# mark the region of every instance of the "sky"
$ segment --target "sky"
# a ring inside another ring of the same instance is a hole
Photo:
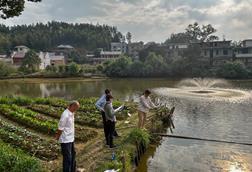
[[[26,2],[25,9],[21,16],[5,20],[0,19],[0,23],[8,25],[29,24],[40,22],[45,23],[49,21],[62,21],[72,23],[80,23],[105,24],[115,26],[125,35],[128,31],[132,33],[132,39],[135,41],[141,41],[148,42],[152,41],[159,42],[163,42],[173,33],[183,32],[188,25],[197,21],[200,24],[212,24],[217,30],[217,34],[221,39],[236,40],[236,41],[245,39],[252,38],[252,0],[42,0],[42,3],[36,3]]]

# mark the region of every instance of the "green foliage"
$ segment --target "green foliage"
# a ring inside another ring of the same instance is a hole
[[[5,122],[0,119],[0,137],[4,142],[9,143],[14,146],[20,148],[25,151],[32,155],[45,160],[52,160],[56,159],[59,153],[59,148],[57,143],[55,140],[49,141],[48,141],[41,137],[26,130],[21,128]]]
[[[48,51],[57,46],[61,44],[67,44],[71,45],[80,50],[85,49],[91,51],[95,50],[97,47],[105,49],[109,48],[111,42],[117,42],[121,40],[122,34],[118,31],[116,27],[112,27],[105,25],[79,24],[70,24],[62,22],[57,22],[53,21],[46,24],[39,23],[31,25],[22,25],[10,27],[7,27],[3,25],[0,25],[0,38],[2,37],[4,39],[0,39],[0,45],[7,48],[9,47],[10,49],[18,45],[25,45],[32,49],[39,51]],[[81,60],[81,61],[85,60],[85,55],[83,58],[81,54],[81,57],[76,60]],[[73,58],[70,53],[70,57],[76,62],[74,57]],[[5,41],[1,43],[1,40],[5,40]],[[8,49],[5,50],[8,51]]]
[[[238,62],[229,62],[227,63],[226,63],[218,67],[217,71],[217,75],[225,78],[247,78],[249,74],[249,72],[243,64]]]
[[[206,25],[202,25],[200,28],[200,26],[196,21],[194,24],[190,24],[186,29],[186,34],[190,36],[192,41],[196,41],[199,40],[203,42],[205,41],[209,41],[218,40],[218,37],[214,35],[213,35],[217,30],[210,24]]]
[[[16,72],[16,69],[10,65],[4,62],[0,62],[0,77],[5,77],[10,75]]]
[[[72,63],[70,64],[69,65],[69,74],[71,75],[75,75],[79,74],[79,71],[80,69],[79,65],[75,64],[77,63]]]
[[[141,129],[137,128],[136,128],[132,130],[129,135],[127,139],[126,140],[133,144],[137,143],[141,143],[145,146],[147,147],[149,145],[150,141],[150,135],[145,131]]]
[[[44,171],[39,161],[34,158],[30,157],[27,155],[22,151],[18,149],[15,149],[5,144],[0,140],[0,171],[17,172],[40,172]]]
[[[38,71],[39,69],[39,65],[41,64],[41,60],[35,51],[31,50],[27,52],[23,60],[22,64],[20,68],[20,72],[21,71],[25,73],[33,73]]]
[[[105,72],[108,76],[119,77],[126,77],[133,76],[137,77],[152,76],[158,76],[162,75],[166,73],[166,65],[162,56],[158,55],[154,53],[150,53],[144,62],[139,61],[135,61],[133,62],[131,58],[123,56],[120,58],[104,66],[104,70]]]
[[[0,17],[4,19],[10,18],[12,17],[21,15],[21,14],[24,9],[25,4],[25,0],[12,1],[8,0],[1,0],[0,3],[0,10],[1,14]],[[34,2],[39,2],[42,0],[29,0],[27,1]]]

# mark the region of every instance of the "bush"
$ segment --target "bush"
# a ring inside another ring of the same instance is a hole
[[[247,78],[249,73],[249,72],[243,64],[238,62],[228,62],[230,63],[226,63],[222,65],[217,68],[217,75],[221,77],[228,78]]]
[[[129,143],[135,144],[137,141],[137,143],[141,143],[145,146],[147,147],[150,142],[150,135],[145,131],[141,129],[136,128],[132,130],[129,135],[127,139],[127,141],[131,142]]]
[[[5,77],[10,75],[16,72],[18,71],[15,69],[15,68],[8,64],[4,62],[0,62],[0,77]]]

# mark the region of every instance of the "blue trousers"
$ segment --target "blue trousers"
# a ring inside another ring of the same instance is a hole
[[[75,153],[74,143],[72,142],[70,143],[61,143],[61,149],[63,157],[63,172],[75,172],[76,166],[75,156],[76,152]]]

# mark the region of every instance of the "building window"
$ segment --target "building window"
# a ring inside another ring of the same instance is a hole
[[[217,47],[217,43],[214,43],[214,46]]]
[[[206,57],[207,55],[207,51],[205,49],[204,54]]]
[[[216,55],[219,55],[219,50],[216,50]]]
[[[223,55],[228,55],[228,50],[224,49],[223,51]]]

